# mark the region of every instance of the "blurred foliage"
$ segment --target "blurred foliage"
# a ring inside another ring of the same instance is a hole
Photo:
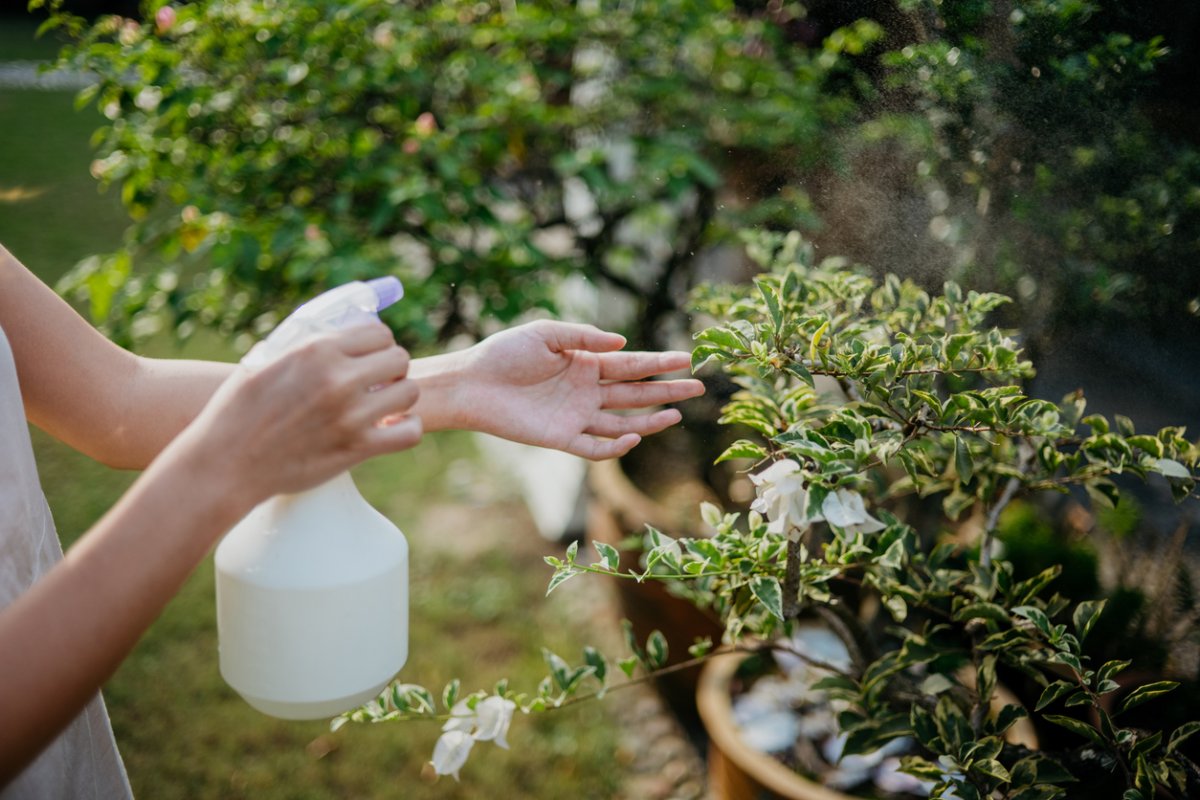
[[[96,177],[116,185],[135,220],[120,251],[88,260],[62,285],[123,340],[167,326],[186,335],[198,323],[254,333],[275,322],[272,313],[332,284],[388,271],[407,280],[410,298],[390,319],[410,339],[444,339],[554,305],[560,277],[576,273],[629,298],[636,339],[655,345],[695,277],[698,255],[739,224],[816,231],[818,241],[881,269],[919,277],[932,288],[946,277],[1010,293],[1022,302],[1009,310],[1029,332],[1104,317],[1179,333],[1200,328],[1200,168],[1191,76],[1200,12],[1176,0],[1134,10],[1115,0],[938,0],[577,2],[358,2],[245,0],[165,6],[151,0],[144,23],[112,15],[90,25],[59,15],[51,22],[81,37],[65,58],[101,76],[99,86],[85,94],[111,121],[97,133]]]
[[[886,73],[878,85],[880,107],[898,109],[877,115],[862,131],[878,140],[903,141],[916,165],[915,183],[928,197],[930,235],[949,246],[949,276],[1019,295],[1026,324],[1039,315],[1052,324],[1075,324],[1096,318],[1141,324],[1173,335],[1200,330],[1200,273],[1193,268],[1200,256],[1200,154],[1194,96],[1195,36],[1200,30],[1200,17],[1192,4],[1166,2],[1133,6],[1113,0],[1016,0],[1012,2],[900,0],[904,18],[894,31],[905,40],[880,57]]]
[[[186,333],[198,322],[231,331],[262,329],[275,321],[263,309],[284,308],[332,283],[399,271],[410,297],[390,318],[406,334],[426,339],[478,333],[481,316],[506,322],[531,308],[553,306],[555,277],[578,271],[637,300],[644,339],[652,338],[658,317],[675,309],[681,275],[713,227],[739,221],[742,211],[761,221],[779,217],[778,207],[751,197],[738,208],[718,208],[714,197],[731,162],[779,159],[810,167],[827,157],[825,131],[854,112],[854,104],[826,85],[847,52],[862,52],[878,28],[863,22],[816,51],[792,47],[777,26],[719,0],[672,0],[658,3],[466,2],[415,3],[244,0],[194,3],[150,13],[146,23],[109,16],[88,27],[59,15],[50,24],[78,28],[81,38],[65,58],[101,78],[80,100],[95,103],[111,122],[97,132],[96,178],[118,187],[134,220],[121,251],[85,261],[63,285],[68,293],[88,300],[94,317],[124,339],[168,325]],[[804,198],[784,204],[790,223]]]

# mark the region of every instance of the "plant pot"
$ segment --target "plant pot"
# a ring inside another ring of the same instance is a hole
[[[771,756],[746,744],[733,717],[731,681],[745,656],[736,652],[711,658],[701,672],[697,690],[697,708],[708,738],[708,770],[709,788],[715,800],[856,800],[852,796],[830,789],[804,777]],[[1005,738],[1011,743],[1037,749],[1038,741],[1032,723],[1026,717],[1011,728]],[[993,702],[999,704],[1017,703],[1013,695],[1002,687],[998,687]]]
[[[697,485],[677,490],[678,500],[669,507],[650,498],[632,483],[615,460],[594,463],[589,474],[590,499],[587,522],[588,539],[617,547],[629,537],[642,534],[647,523],[672,536],[689,535],[687,527],[698,522],[698,501],[707,497],[703,488]],[[718,643],[723,630],[719,622],[684,599],[671,595],[660,582],[619,579],[614,581],[622,615],[632,623],[634,634],[642,644],[654,629],[661,631],[668,641],[668,665],[689,659],[687,649],[698,639],[708,637]],[[657,689],[685,727],[697,728],[699,719],[694,708],[699,669],[688,669],[657,678]],[[620,570],[639,570],[639,552],[620,550]]]
[[[827,788],[805,778],[771,756],[751,747],[744,742],[733,717],[731,684],[735,673],[745,656],[732,653],[711,658],[701,672],[697,690],[697,708],[708,737],[708,770],[709,788],[715,800],[854,800],[849,796]]]

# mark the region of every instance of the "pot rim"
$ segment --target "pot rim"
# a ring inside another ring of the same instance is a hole
[[[717,654],[701,670],[697,691],[697,708],[710,738],[726,756],[767,789],[789,800],[862,800],[853,796],[830,789],[799,774],[771,756],[749,746],[743,741],[733,720],[732,698],[729,688],[737,668],[749,655],[743,652]],[[1038,742],[1035,730],[1029,718],[1025,717],[1017,721],[1004,737],[1011,743],[1038,750]],[[1018,703],[1017,699],[1004,686],[997,686],[994,703]]]
[[[750,747],[742,739],[733,720],[732,701],[729,690],[731,680],[739,664],[748,656],[744,653],[727,653],[712,657],[701,672],[697,692],[697,706],[709,737],[725,755],[767,789],[788,800],[856,800],[853,797],[825,787],[806,778],[769,755]]]

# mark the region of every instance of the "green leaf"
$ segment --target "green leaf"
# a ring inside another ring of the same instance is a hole
[[[1130,666],[1131,661],[1127,660],[1111,660],[1102,665],[1097,671],[1097,682],[1103,682],[1111,679],[1116,675],[1122,672]]]
[[[731,354],[727,351],[721,348],[711,345],[701,345],[694,348],[692,352],[691,363],[691,369],[693,373],[697,372],[710,361],[728,359]]]
[[[549,583],[546,594],[547,596],[559,586],[580,573],[578,569],[564,566],[558,569],[552,577]]]
[[[667,641],[662,632],[658,630],[654,630],[650,634],[647,640],[646,649],[648,664],[651,669],[657,669],[662,667],[666,663],[668,655],[668,646]]]
[[[457,701],[460,688],[460,680],[455,678],[446,685],[444,689],[442,698],[443,706],[448,710],[452,708]]]
[[[695,335],[694,339],[707,342],[729,351],[743,351],[747,348],[744,340],[732,329],[720,327],[711,327]]]
[[[1140,737],[1131,752],[1136,756],[1147,756],[1155,750],[1161,743],[1163,735],[1162,731],[1157,731],[1149,735],[1144,735]]]
[[[925,694],[932,695],[937,695],[956,686],[956,683],[941,673],[932,673],[925,678],[920,685],[920,691]]]
[[[1006,625],[1010,619],[1007,611],[996,603],[978,602],[966,605],[953,614],[956,620],[965,622],[974,619],[984,619]]]
[[[1123,699],[1118,708],[1117,713],[1121,713],[1137,706],[1149,700],[1177,689],[1180,683],[1172,681],[1159,681],[1139,686]]]
[[[620,556],[616,548],[607,543],[598,541],[593,541],[593,545],[603,562],[604,568],[610,571],[617,572],[619,565]]]
[[[1076,608],[1073,617],[1073,623],[1080,641],[1085,640],[1092,627],[1103,611],[1107,600],[1101,600],[1081,602]]]
[[[1049,620],[1045,613],[1040,609],[1032,606],[1019,606],[1011,610],[1014,614],[1029,620],[1046,636],[1050,636],[1051,630],[1051,625]]]
[[[814,379],[809,370],[798,360],[790,360],[784,364],[784,370],[796,378],[810,387],[814,387]]]
[[[720,463],[731,459],[748,458],[758,461],[766,458],[768,454],[765,448],[761,445],[746,439],[741,439],[731,444],[713,463]]]
[[[767,282],[756,278],[755,283],[766,306],[774,327],[774,332],[777,336],[782,332],[783,317],[782,312],[778,298],[774,290]]]
[[[782,600],[782,587],[776,578],[768,576],[757,576],[750,583],[750,588],[753,594],[773,616],[784,622]]]
[[[1192,721],[1182,725],[1171,734],[1166,750],[1168,754],[1172,753],[1189,738],[1200,731],[1200,721]]]
[[[941,779],[944,771],[937,765],[919,756],[902,756],[901,761],[900,771],[926,781],[936,781]]]
[[[907,616],[908,610],[907,604],[903,597],[893,594],[884,597],[884,604],[893,618],[897,622],[903,622]]]
[[[1035,711],[1040,711],[1055,701],[1067,695],[1076,689],[1078,685],[1059,680],[1051,683],[1044,689],[1035,707]]]
[[[698,640],[688,647],[688,654],[694,658],[701,658],[711,652],[713,645],[711,638],[706,637]]]
[[[605,680],[607,672],[607,662],[603,655],[590,646],[586,646],[583,651],[585,664],[591,667],[596,678],[603,684]]]
[[[551,671],[551,676],[560,689],[566,690],[570,683],[570,668],[566,661],[556,654],[543,647],[543,657]]]
[[[1179,462],[1172,459],[1164,458],[1160,458],[1155,461],[1154,467],[1156,471],[1168,478],[1185,479],[1189,479],[1193,476],[1184,465]]]
[[[1003,766],[1000,762],[994,759],[986,759],[971,764],[971,770],[1002,782],[1008,782],[1011,777],[1009,772]]]
[[[969,449],[962,435],[955,435],[955,465],[959,476],[959,480],[964,484],[968,483],[973,476],[973,463]]]
[[[630,656],[618,662],[618,665],[622,671],[626,676],[631,678],[639,663],[639,659],[635,656]]]
[[[1084,737],[1097,744],[1104,745],[1105,741],[1098,730],[1086,723],[1076,719],[1059,715],[1046,715],[1042,718],[1051,723],[1057,725]]]

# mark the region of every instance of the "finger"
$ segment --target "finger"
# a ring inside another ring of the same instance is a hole
[[[689,353],[681,351],[667,351],[665,352],[634,352],[604,353],[600,358],[600,379],[605,380],[623,381],[628,380],[638,380],[669,372],[680,370],[690,366],[691,358]]]
[[[369,353],[356,359],[353,366],[356,382],[365,387],[371,387],[387,384],[406,377],[410,361],[409,354],[402,348],[395,345]]]
[[[693,379],[681,379],[679,380],[605,384],[601,386],[601,409],[618,409],[639,408],[675,402],[704,394],[704,386],[701,381]]]
[[[386,385],[365,395],[356,405],[348,416],[352,425],[372,425],[386,418],[405,413],[414,406],[419,396],[419,386],[415,381],[401,380]]]
[[[616,439],[628,433],[634,433],[644,436],[656,433],[680,421],[682,416],[677,409],[666,409],[646,414],[632,415],[598,414],[584,432],[588,434]]]
[[[351,326],[330,335],[331,340],[344,354],[355,357],[365,355],[395,345],[394,337],[391,331],[387,326],[380,322],[371,321]]]
[[[392,425],[384,427],[373,427],[366,433],[365,442],[368,456],[395,452],[413,447],[418,444],[423,434],[423,426],[421,418],[417,416],[410,416]]]
[[[615,439],[601,439],[582,434],[576,437],[565,449],[569,453],[593,460],[602,460],[621,456],[628,452],[641,441],[641,437],[636,434],[630,433]]]
[[[547,345],[553,352],[562,352],[568,350],[583,350],[600,353],[618,350],[625,345],[627,339],[619,334],[604,331],[592,325],[545,320],[533,323]]]

